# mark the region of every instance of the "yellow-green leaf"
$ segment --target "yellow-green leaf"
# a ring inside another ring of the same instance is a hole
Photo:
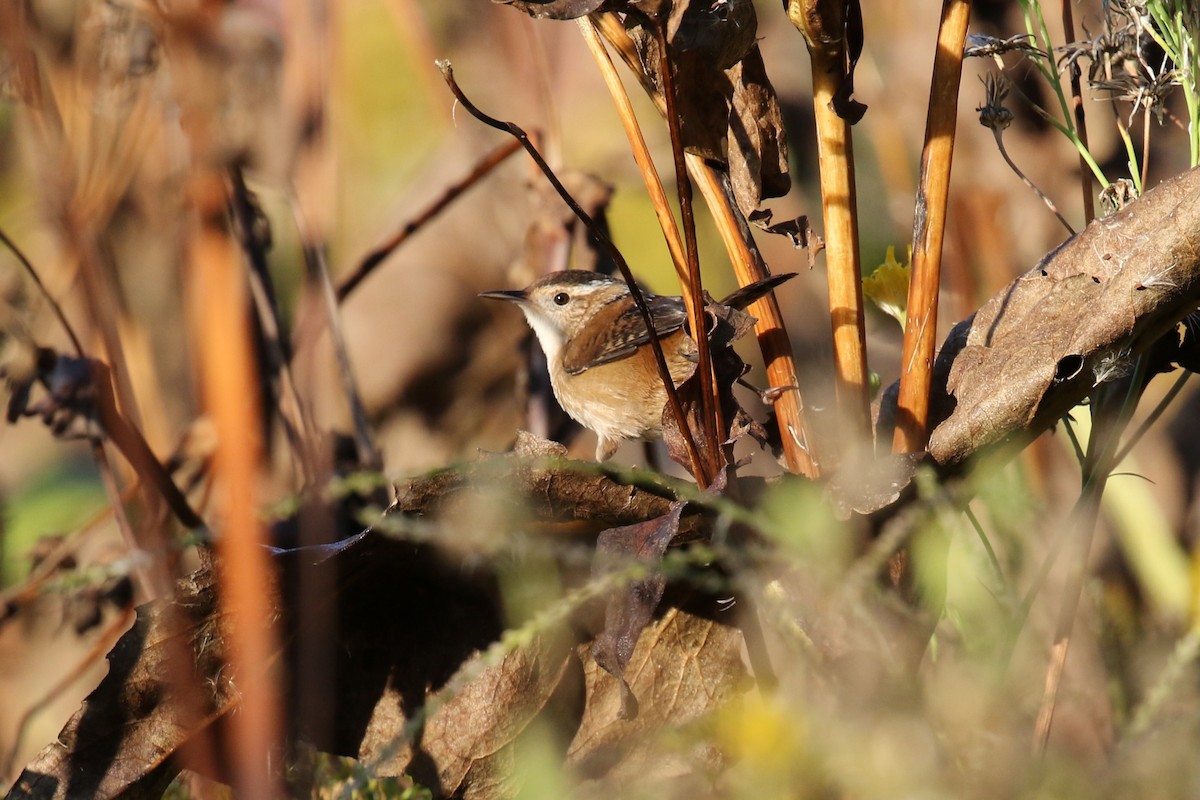
[[[864,294],[883,311],[897,320],[903,330],[905,326],[908,290],[911,276],[911,251],[908,262],[901,264],[896,259],[893,245],[887,248],[885,261],[869,276],[862,280]]]

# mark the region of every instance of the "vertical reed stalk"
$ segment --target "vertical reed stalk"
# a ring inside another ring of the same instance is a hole
[[[791,0],[787,7],[788,16],[805,38],[811,61],[829,293],[829,302],[834,352],[835,384],[841,424],[856,437],[866,435],[869,428],[869,389],[866,360],[864,311],[861,278],[852,133],[850,122],[837,113],[832,103],[847,74],[848,56],[845,32],[846,4],[841,0]]]
[[[956,125],[957,107],[962,68],[963,50],[970,13],[969,0],[944,0],[936,47],[924,145],[914,218],[912,274],[908,297],[908,320],[905,333],[893,450],[897,452],[920,452],[928,443],[929,399],[936,332],[941,262]]]

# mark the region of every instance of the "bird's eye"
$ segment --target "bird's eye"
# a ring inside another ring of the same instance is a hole
[[[570,298],[568,294],[564,292],[559,292],[553,297],[553,301],[559,306],[565,305],[569,302]]]

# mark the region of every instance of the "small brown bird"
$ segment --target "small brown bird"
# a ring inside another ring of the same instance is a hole
[[[658,374],[645,323],[624,281],[594,271],[568,270],[546,274],[522,291],[486,291],[479,296],[518,303],[546,356],[552,388],[560,405],[572,418],[598,435],[596,459],[607,460],[625,439],[657,439],[662,433],[662,412],[668,398]],[[643,293],[674,384],[678,386],[694,372],[696,361],[696,345],[683,328],[687,319],[683,299]],[[742,309],[794,275],[779,275],[747,286],[725,299],[722,304]]]

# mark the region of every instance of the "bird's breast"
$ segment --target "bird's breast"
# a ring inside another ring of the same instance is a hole
[[[661,434],[663,409],[668,399],[658,374],[655,357],[649,345],[645,345],[626,358],[587,369],[574,375],[567,374],[559,358],[551,362],[551,382],[559,403],[568,414],[582,425],[611,440],[653,438]],[[694,344],[681,330],[661,340],[670,373],[676,386],[690,376],[695,367],[689,356],[694,352]]]

